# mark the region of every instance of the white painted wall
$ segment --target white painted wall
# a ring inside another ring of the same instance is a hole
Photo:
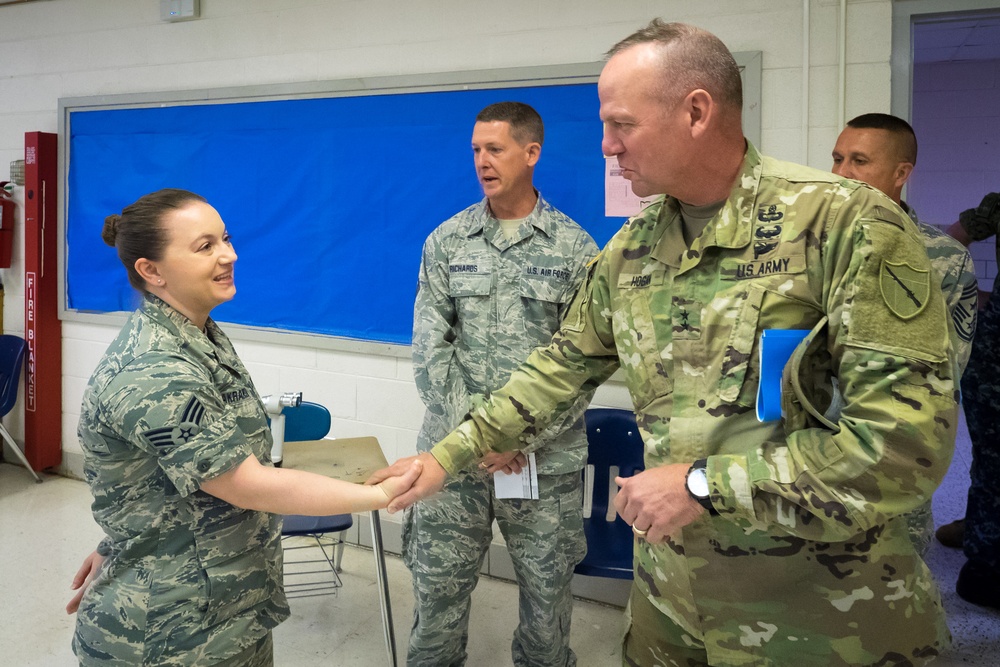
[[[202,18],[178,24],[159,21],[159,0],[47,0],[0,7],[0,176],[9,161],[23,157],[24,131],[57,132],[57,102],[63,97],[221,87],[593,61],[618,40],[656,16],[693,23],[717,33],[733,51],[763,51],[761,150],[780,158],[802,161],[803,5],[802,0],[625,0],[509,0],[501,5],[462,0],[201,0]],[[327,404],[334,414],[333,436],[377,435],[389,459],[412,453],[423,409],[414,390],[410,362],[400,358],[236,341],[260,392],[303,391],[307,399]],[[891,0],[850,0],[848,7],[847,118],[865,111],[889,111]],[[837,132],[838,1],[810,0],[808,163],[826,169]],[[90,373],[116,331],[109,327],[69,322],[63,323],[63,447],[67,467],[77,469],[81,457],[75,433],[81,396]],[[6,291],[4,318],[7,332],[24,333],[21,250],[15,250],[15,266],[1,272]],[[625,389],[614,384],[599,391],[596,404],[630,407]],[[19,432],[15,410],[9,418],[15,433]],[[344,148],[363,156],[363,144]]]

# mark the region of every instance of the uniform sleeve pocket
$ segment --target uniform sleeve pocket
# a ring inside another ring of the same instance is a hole
[[[570,304],[567,308],[560,327],[570,332],[579,333],[583,331],[586,320],[585,313],[590,302],[597,263],[601,256],[599,253],[587,266],[587,276],[573,296],[569,297]]]

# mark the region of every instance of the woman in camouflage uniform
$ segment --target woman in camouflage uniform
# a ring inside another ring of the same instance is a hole
[[[290,614],[282,587],[281,514],[327,515],[380,508],[413,482],[416,468],[378,488],[345,483],[300,471],[273,468],[270,461],[271,437],[260,397],[228,338],[208,316],[213,308],[235,296],[233,265],[237,258],[221,216],[199,196],[182,190],[163,190],[147,195],[104,222],[103,239],[116,247],[133,286],[145,297],[96,368],[84,396],[78,433],[85,456],[85,474],[94,496],[93,513],[106,536],[78,573],[73,587],[81,589],[66,610],[79,610],[73,647],[82,665],[273,665],[271,630]]]

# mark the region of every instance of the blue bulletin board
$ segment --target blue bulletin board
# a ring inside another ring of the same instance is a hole
[[[60,99],[60,165],[63,195],[60,210],[60,315],[64,320],[120,324],[139,301],[114,250],[99,237],[104,220],[144,194],[169,186],[200,193],[219,211],[232,236],[237,253],[235,298],[212,312],[217,321],[240,325],[226,329],[237,337],[271,340],[274,332],[308,335],[317,346],[383,350],[410,343],[413,302],[423,240],[438,224],[482,198],[469,148],[475,115],[488,104],[512,99],[535,106],[545,122],[545,140],[534,183],[546,199],[578,222],[603,246],[625,221],[604,216],[604,160],[596,83],[602,63],[566,65],[192,91]],[[759,145],[760,53],[734,54],[744,74],[744,130]]]
[[[435,85],[433,90],[381,89],[373,93],[370,85],[345,93],[277,99],[249,95],[218,101],[108,104],[108,98],[65,105],[66,196],[64,249],[65,311],[96,314],[133,310],[138,300],[115,253],[99,236],[104,219],[145,194],[166,186],[191,190],[205,196],[225,220],[239,257],[236,267],[237,297],[213,311],[214,319],[248,326],[408,345],[422,241],[439,223],[482,198],[473,165],[470,140],[476,113],[491,102],[521,100],[537,108],[545,123],[546,136],[534,183],[546,199],[587,228],[599,244],[605,243],[624,220],[604,217],[603,157],[594,65],[593,74],[532,83],[523,81],[470,89],[469,84]]]

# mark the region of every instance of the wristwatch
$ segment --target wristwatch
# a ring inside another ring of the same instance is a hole
[[[707,463],[706,459],[699,459],[692,464],[687,473],[685,483],[687,491],[691,497],[704,507],[708,511],[711,516],[718,516],[719,512],[713,506],[710,499],[710,490],[707,479],[706,467]]]

